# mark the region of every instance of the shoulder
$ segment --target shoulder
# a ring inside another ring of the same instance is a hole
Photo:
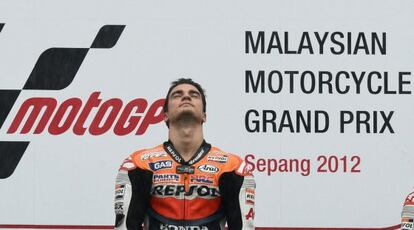
[[[151,148],[138,150],[134,152],[130,155],[134,162],[137,161],[146,161],[150,159],[156,158],[163,157],[167,155],[164,149],[162,144],[161,144]]]
[[[228,163],[226,162],[235,163],[241,161],[241,158],[237,155],[233,153],[226,152],[216,147],[214,147],[212,146],[210,151],[208,155],[207,156],[209,161],[217,161],[223,163]]]
[[[208,153],[207,160],[210,161],[219,161],[223,163],[225,163],[224,171],[230,172],[233,171],[237,174],[243,176],[253,176],[252,173],[252,168],[250,164],[249,164],[239,156],[236,154],[223,151],[220,149],[216,147],[212,147],[209,154]]]
[[[121,169],[124,168],[129,171],[133,169],[138,167],[142,169],[147,169],[148,167],[148,163],[153,161],[154,159],[158,160],[158,159],[167,157],[167,153],[163,150],[163,145],[161,144],[154,147],[146,149],[141,149],[136,151],[131,154],[126,158],[121,166]]]
[[[408,195],[405,200],[404,205],[414,205],[414,192],[412,192],[409,194]]]

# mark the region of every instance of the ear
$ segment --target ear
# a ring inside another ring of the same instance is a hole
[[[167,122],[169,120],[168,115],[167,113],[164,113],[164,122]]]
[[[207,118],[207,117],[206,113],[203,113],[203,119],[202,117],[203,123],[206,122]]]

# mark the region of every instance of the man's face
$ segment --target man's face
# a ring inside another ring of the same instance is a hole
[[[201,93],[197,89],[197,88],[190,84],[180,84],[173,88],[173,89],[168,96],[168,112],[165,113],[165,121],[174,122],[180,120],[184,120],[189,119],[197,121],[201,123],[206,121],[206,116],[203,110],[203,106],[202,97]]]

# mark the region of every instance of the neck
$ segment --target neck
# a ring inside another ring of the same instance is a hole
[[[204,138],[203,137],[203,132],[201,124],[195,124],[191,125],[191,124],[184,125],[170,124],[169,131],[169,139],[173,144],[175,148],[187,162],[196,152],[202,143]]]

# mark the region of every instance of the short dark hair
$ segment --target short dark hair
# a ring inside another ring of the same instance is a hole
[[[172,82],[170,87],[167,93],[165,100],[163,109],[164,113],[168,112],[168,101],[169,95],[174,88],[179,85],[184,84],[189,84],[195,87],[199,92],[201,94],[203,106],[203,112],[206,112],[206,102],[205,91],[201,86],[199,83],[195,82],[190,78],[180,78],[175,81]]]

